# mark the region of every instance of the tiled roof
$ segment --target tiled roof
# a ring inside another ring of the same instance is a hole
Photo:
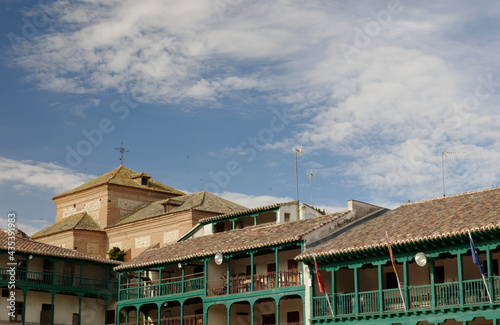
[[[217,213],[234,213],[238,211],[246,210],[247,208],[233,202],[229,201],[207,192],[200,192],[154,202],[143,208],[120,220],[113,226],[115,226],[137,221],[161,215],[165,215],[164,204],[175,205],[177,206],[168,211],[168,213],[173,213],[182,211],[193,210]]]
[[[141,185],[132,178],[135,176],[140,175],[143,173],[138,173],[122,165],[119,166],[119,167],[100,176],[78,187],[58,195],[53,199],[63,196],[81,191],[105,184],[111,184],[137,188],[147,189],[155,191],[171,193],[177,195],[182,195],[186,194],[182,192],[151,179],[149,181],[149,185]]]
[[[201,219],[199,220],[200,224],[206,223],[210,223],[217,220],[224,219],[229,217],[247,214],[276,208],[287,205],[297,205],[298,201],[290,201],[292,202],[278,203],[260,207],[253,208],[235,212],[227,213],[222,215]]]
[[[19,237],[15,237],[15,248],[17,253],[22,253],[56,257],[83,260],[116,265],[120,264],[121,262],[110,260],[76,251],[38,242],[32,240]],[[0,234],[0,250],[6,251],[8,248],[8,234],[2,231]]]
[[[466,234],[469,229],[471,232],[492,229],[500,227],[500,188],[489,189],[470,192],[444,197],[440,197],[428,200],[405,204],[378,217],[361,224],[354,228],[340,234],[328,242],[307,250],[298,256],[298,260],[309,258],[316,256],[332,256],[387,246],[385,231],[388,231],[392,245],[405,244]]]
[[[68,217],[52,225],[47,227],[36,233],[31,238],[37,238],[68,230],[79,230],[96,231],[105,232],[97,223],[92,217],[85,212],[83,212]]]
[[[136,173],[130,176],[135,179],[136,178],[142,177],[146,178],[150,178],[152,177],[148,174],[144,172],[139,172],[141,173]]]
[[[203,236],[193,238],[155,249],[147,250],[138,256],[120,265],[117,269],[136,268],[165,263],[171,263],[184,260],[211,256],[219,252],[224,253],[238,252],[299,241],[307,234],[348,214],[348,211],[280,224],[273,223],[239,229]]]

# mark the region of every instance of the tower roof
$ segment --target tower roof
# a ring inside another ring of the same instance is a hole
[[[124,186],[128,187],[145,189],[177,195],[186,195],[184,193],[154,180],[150,179],[148,185],[141,185],[133,179],[142,174],[143,173],[138,173],[122,165],[119,166],[119,167],[100,176],[92,180],[73,189],[53,197],[54,199],[85,190],[105,184],[110,184]],[[145,172],[144,175],[148,175]]]
[[[118,221],[115,225],[120,225],[145,219],[161,215],[165,215],[167,213],[172,213],[189,210],[194,210],[221,214],[233,213],[239,211],[246,210],[247,208],[233,202],[229,201],[207,192],[204,191],[176,197],[154,202],[147,206]],[[166,205],[176,206],[166,212],[164,206]]]
[[[81,212],[68,217],[32,235],[32,238],[36,238],[45,236],[64,231],[71,230],[76,230],[99,231],[104,231],[97,223],[92,217],[85,212]]]

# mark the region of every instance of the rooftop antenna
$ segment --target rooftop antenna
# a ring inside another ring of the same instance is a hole
[[[303,153],[302,149],[302,145],[295,145],[293,148],[293,150],[295,158],[296,179],[297,197],[297,202],[299,202],[299,196],[298,179],[298,170],[297,157],[300,153],[301,156]]]
[[[442,151],[442,174],[443,192],[443,197],[445,197],[445,176],[444,161],[444,157],[448,154],[466,154],[466,152],[464,151],[460,151],[452,152]]]
[[[313,206],[313,200],[312,183],[312,179],[316,178],[317,174],[317,170],[307,170],[307,172],[306,172],[309,178],[310,182],[311,201],[311,206]]]
[[[123,142],[121,142],[121,146],[117,148],[114,149],[119,151],[121,155],[120,157],[121,165],[123,165],[124,159],[124,153],[128,152],[130,152],[123,147]]]

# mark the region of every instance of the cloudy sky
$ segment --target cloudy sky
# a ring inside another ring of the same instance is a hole
[[[55,210],[51,197],[119,166],[119,154],[115,149],[123,142],[126,149],[125,165],[137,171],[146,171],[156,180],[188,192],[207,190],[250,207],[296,199],[294,145],[303,145],[303,155],[298,157],[300,201],[311,203],[308,169],[318,171],[313,181],[313,203],[330,211],[344,209],[349,198],[392,208],[408,200],[415,201],[443,195],[442,162],[444,158],[447,195],[497,186],[500,178],[500,95],[500,3],[494,1],[469,2],[465,1],[346,1],[134,0],[3,0],[0,5],[0,202],[2,223],[10,211],[16,211],[19,227],[31,233],[54,222]],[[459,153],[442,156],[442,151]]]

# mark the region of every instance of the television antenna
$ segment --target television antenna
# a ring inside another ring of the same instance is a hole
[[[307,170],[307,172],[306,172],[310,181],[310,185],[311,199],[311,206],[313,206],[313,198],[312,183],[312,179],[316,178],[317,176],[317,170]]]
[[[298,178],[298,171],[297,156],[303,154],[302,145],[295,145],[294,147],[293,145],[293,150],[295,158],[296,180],[296,184],[297,194],[296,192],[297,198],[297,202],[299,202],[299,197]]]
[[[464,151],[458,151],[454,152],[442,151],[442,174],[443,192],[443,197],[445,197],[445,174],[444,161],[444,157],[448,155],[449,154],[466,154],[466,152]]]

